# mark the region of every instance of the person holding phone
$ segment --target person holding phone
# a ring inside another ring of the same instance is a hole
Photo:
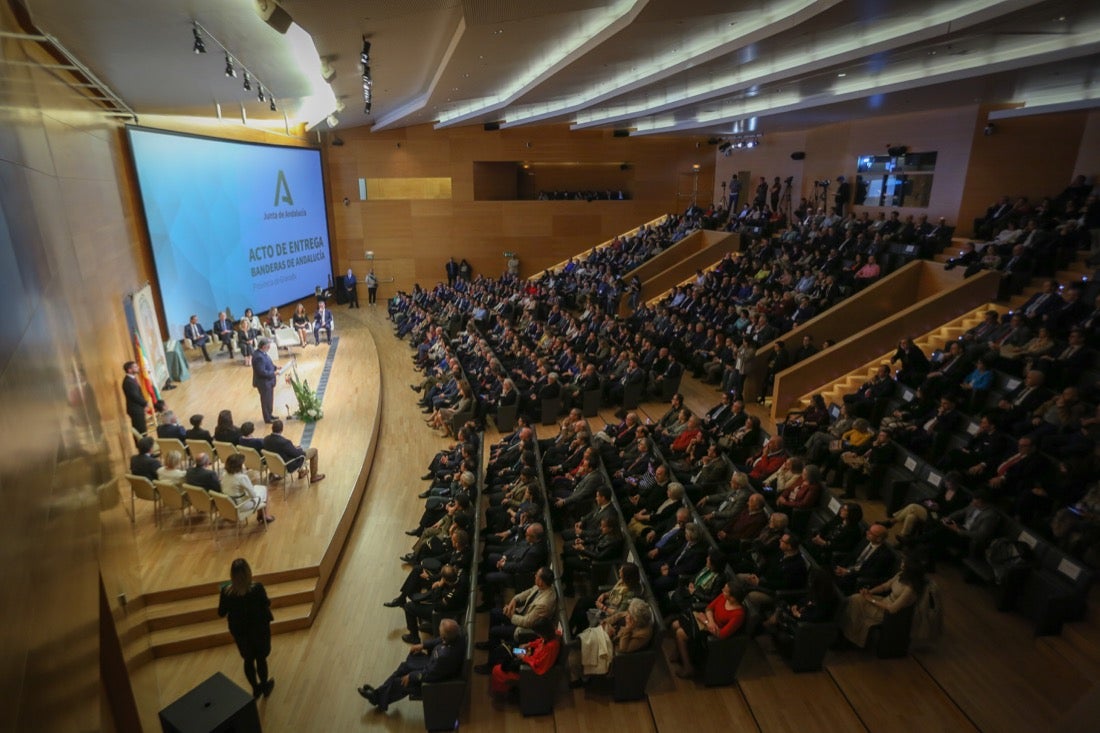
[[[513,647],[505,641],[496,649],[490,651],[490,662],[491,670],[490,691],[493,695],[503,697],[519,682],[521,668],[526,665],[537,675],[546,674],[555,664],[561,649],[561,639],[557,632],[557,625],[554,620],[547,618],[537,622],[533,629],[538,636],[532,642]]]

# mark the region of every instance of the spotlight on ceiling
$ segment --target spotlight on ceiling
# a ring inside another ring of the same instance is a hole
[[[194,39],[193,46],[193,52],[196,54],[206,54],[206,49],[205,44],[198,29],[197,25],[193,27],[193,35]]]
[[[257,86],[258,90],[257,98],[261,103],[265,101],[265,97],[262,85],[258,84]]]
[[[360,62],[364,69],[364,73],[369,73],[368,69],[370,62],[370,56],[371,44],[364,35],[360,58]]]
[[[321,76],[326,83],[331,83],[336,75],[336,71],[331,62],[331,59],[326,57],[321,59]]]
[[[339,120],[335,114],[330,114],[326,120],[327,123],[330,128],[335,128],[339,124]]]
[[[236,77],[237,73],[230,56],[227,51],[225,54],[226,67],[225,65],[225,77]]]
[[[246,69],[243,73],[243,89],[247,91],[251,91],[252,87],[249,75]]]
[[[276,103],[273,97],[269,95],[269,98],[270,102],[269,107],[270,111],[274,112],[277,111]]]

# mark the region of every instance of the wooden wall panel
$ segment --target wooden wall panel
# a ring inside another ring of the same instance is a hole
[[[933,220],[943,215],[963,233],[969,233],[973,218],[1001,195],[1024,195],[1035,198],[1058,194],[1075,173],[1100,174],[1100,122],[1098,113],[1077,112],[997,121],[995,135],[983,136],[988,109],[970,106],[838,123],[797,132],[764,133],[759,147],[722,156],[713,147],[716,197],[721,195],[720,184],[736,171],[751,171],[752,180],[742,188],[741,202],[750,197],[759,176],[795,176],[791,200],[813,195],[813,180],[831,179],[828,204],[832,205],[836,177],[842,174],[854,182],[856,157],[863,154],[884,154],[888,145],[905,145],[913,152],[937,151],[938,157],[929,207],[898,207],[901,216],[926,214]],[[806,152],[805,161],[791,161],[790,152]],[[887,209],[868,207],[872,215]]]
[[[958,231],[970,234],[974,217],[984,214],[988,206],[1004,195],[1025,196],[1036,202],[1045,197],[1053,197],[1062,191],[1074,174],[1087,115],[1082,112],[1042,115],[996,121],[994,135],[983,135],[987,110],[983,109],[972,128],[973,149],[959,208]]]
[[[1100,181],[1100,111],[1093,111],[1088,114],[1083,132],[1076,162],[1074,168],[1074,174],[1082,174],[1087,176],[1089,180],[1095,184]]]
[[[0,550],[6,560],[0,570],[0,614],[6,626],[3,645],[5,703],[0,709],[0,730],[90,731],[112,716],[100,714],[102,690],[129,675],[135,690],[157,700],[151,668],[139,669],[142,648],[126,641],[124,659],[100,668],[99,578],[102,573],[106,597],[105,622],[126,616],[118,595],[140,596],[131,534],[101,532],[99,509],[121,501],[115,480],[132,448],[119,388],[121,363],[132,355],[123,314],[123,298],[149,279],[122,170],[118,122],[105,118],[61,77],[32,64],[55,62],[34,45],[7,39],[0,47],[5,70],[0,92],[0,256],[3,267],[0,308],[5,313],[0,371],[0,432],[9,443],[0,464],[5,509],[0,518]],[[0,32],[20,31],[6,4],[0,8]],[[130,622],[142,623],[143,613],[135,608],[129,614]],[[156,712],[143,720],[150,730]]]
[[[378,255],[399,249],[415,262],[414,277],[425,280],[439,277],[441,263],[450,255],[467,258],[476,272],[498,273],[503,270],[502,250],[518,252],[524,272],[534,272],[662,214],[685,208],[688,202],[677,199],[678,176],[690,172],[694,164],[700,165],[700,202],[710,202],[714,160],[702,137],[648,138],[614,138],[609,131],[570,131],[566,126],[546,126],[486,132],[478,125],[438,131],[427,125],[374,133],[365,128],[338,131],[344,146],[325,145],[330,205],[339,208],[345,195],[352,199],[348,212],[333,214],[335,270],[343,271],[352,259],[361,259],[363,249],[374,249]],[[474,161],[553,163],[627,163],[630,169],[621,172],[633,177],[633,199],[625,202],[474,202]],[[427,202],[357,201],[357,179],[414,176],[450,177],[451,199],[445,208],[422,208]],[[411,281],[397,285],[408,289]]]
[[[793,176],[792,201],[796,207],[800,197],[812,198],[814,180],[828,179],[833,182],[829,190],[828,204],[832,207],[837,175],[844,175],[853,183],[856,173],[856,157],[863,154],[885,154],[888,145],[906,145],[912,152],[937,151],[939,155],[929,208],[898,208],[902,215],[927,213],[932,220],[944,215],[953,222],[958,215],[958,206],[969,158],[977,106],[971,106],[905,115],[879,117],[827,125],[804,131],[763,134],[760,146],[751,150],[734,150],[728,158],[716,153],[715,187],[720,191],[720,182],[729,180],[731,174],[740,170],[751,170],[752,180],[747,194],[751,202],[752,190],[761,175],[770,182],[774,176]],[[803,161],[792,161],[789,155],[797,150],[807,154]],[[741,203],[745,202],[747,188],[743,185]],[[869,208],[873,214],[883,209]]]

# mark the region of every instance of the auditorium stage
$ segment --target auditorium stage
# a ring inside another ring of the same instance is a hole
[[[247,558],[272,595],[278,632],[310,624],[361,499],[376,444],[382,398],[376,342],[356,312],[337,312],[337,341],[333,344],[280,350],[275,362],[281,366],[295,362],[299,376],[315,388],[327,371],[323,403],[325,417],[313,426],[310,444],[319,451],[319,469],[327,478],[311,485],[305,480],[269,484],[269,510],[277,519],[266,528],[251,518],[238,535],[231,523],[222,521],[214,532],[208,514],[190,513],[185,517],[162,506],[155,524],[152,503],[137,501],[134,523],[130,523],[130,495],[127,483],[121,483],[118,504],[103,516],[108,531],[133,532],[137,549],[135,572],[140,573],[140,595],[131,589],[107,589],[116,594],[125,593],[147,611],[153,655],[176,653],[228,641],[223,621],[211,613],[216,604],[217,585],[228,577],[229,563],[238,556]],[[204,427],[213,432],[219,410],[231,409],[235,424],[253,421],[259,438],[266,434],[250,367],[211,346],[213,362],[192,361],[191,378],[161,395],[186,427],[191,414],[204,414]],[[280,377],[275,395],[276,414],[285,419],[298,405],[291,386]],[[308,425],[298,420],[286,420],[284,434],[298,445]]]

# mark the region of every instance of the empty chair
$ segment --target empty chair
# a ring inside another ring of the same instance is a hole
[[[131,474],[126,474],[125,477],[130,484],[131,492],[131,521],[133,524],[136,520],[136,504],[135,499],[139,498],[146,501],[152,501],[154,505],[154,522],[159,523],[159,502],[160,500],[153,482],[148,478]]]
[[[216,527],[220,520],[231,521],[236,525],[238,539],[239,539],[241,526],[253,515],[259,510],[265,507],[264,502],[259,502],[257,506],[247,507],[235,504],[228,496],[219,492],[208,492],[218,515],[213,519],[216,540]],[[260,522],[266,531],[267,522]],[[250,505],[251,502],[244,502]]]
[[[641,403],[645,388],[644,382],[640,382],[626,385],[623,392],[622,407],[625,410],[632,410],[637,408]]]
[[[582,393],[582,401],[581,408],[583,417],[595,417],[598,413],[602,403],[602,388],[589,390]]]
[[[181,519],[185,517],[185,511],[191,505],[188,496],[184,493],[174,484],[168,481],[157,480],[154,483],[158,496],[162,505],[166,507],[180,512]]]
[[[496,423],[498,431],[502,433],[506,433],[510,432],[514,429],[518,412],[518,403],[513,402],[512,404],[499,407],[496,414]]]
[[[541,400],[541,424],[546,425],[551,425],[555,423],[557,418],[561,413],[563,408],[562,400],[558,397],[552,398],[545,398]]]

